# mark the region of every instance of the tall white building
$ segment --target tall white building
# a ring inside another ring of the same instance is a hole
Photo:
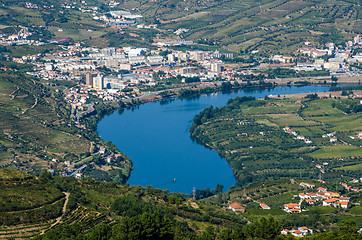
[[[220,73],[222,68],[222,63],[220,62],[215,62],[211,63],[211,72],[218,73]]]
[[[99,74],[95,77],[93,77],[93,88],[97,90],[102,90],[104,87],[104,79],[103,75]]]

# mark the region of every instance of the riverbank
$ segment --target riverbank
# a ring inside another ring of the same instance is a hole
[[[242,81],[238,80],[232,81],[227,81],[192,83],[160,91],[145,93],[137,98],[124,100],[122,101],[128,106],[132,106],[144,103],[158,101],[170,98],[178,97],[182,96],[184,90],[193,90],[189,94],[195,95],[200,94],[217,92],[225,90],[234,91],[257,88],[271,88],[279,86],[294,86],[317,85],[336,85],[334,84],[360,85],[362,81],[362,76],[339,76],[337,81],[332,80],[332,76],[321,76],[317,77],[286,78],[284,78],[249,81]],[[230,85],[224,88],[223,89],[223,84]]]

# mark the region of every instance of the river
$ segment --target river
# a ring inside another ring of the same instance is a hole
[[[210,150],[191,140],[189,130],[194,116],[210,105],[217,107],[226,105],[228,99],[238,96],[252,96],[259,98],[270,95],[319,92],[328,91],[329,86],[304,86],[302,87],[279,87],[269,90],[245,91],[223,94],[202,95],[198,98],[188,99],[174,99],[168,103],[162,102],[154,102],[143,104],[132,110],[126,110],[121,113],[117,111],[110,115],[104,117],[98,124],[98,133],[103,139],[112,141],[118,148],[122,152],[129,156],[133,163],[134,169],[128,182],[130,185],[152,186],[156,188],[167,189],[171,192],[191,193],[193,189],[215,188],[217,184],[223,184],[225,191],[236,182],[231,168],[225,159],[220,158],[216,151]]]

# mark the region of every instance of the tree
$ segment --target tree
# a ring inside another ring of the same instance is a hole
[[[232,240],[233,238],[233,232],[231,228],[226,228],[222,230],[219,234],[217,239],[224,240]]]
[[[340,226],[339,230],[338,235],[340,235],[341,239],[355,239],[358,237],[357,230],[358,232],[358,227],[355,222],[351,221],[346,221]]]
[[[262,218],[253,223],[246,226],[243,230],[243,231],[246,236],[246,237],[253,238],[272,239],[274,239],[280,234],[281,228],[280,224],[271,217],[272,218],[266,219],[267,218]]]

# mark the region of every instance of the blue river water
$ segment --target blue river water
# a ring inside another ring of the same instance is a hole
[[[231,169],[226,160],[221,158],[216,151],[210,150],[191,140],[189,130],[194,116],[210,105],[217,107],[226,105],[228,99],[238,96],[252,96],[259,98],[270,95],[319,92],[328,91],[329,86],[304,86],[302,87],[278,87],[273,89],[252,91],[246,92],[242,90],[235,93],[203,95],[197,98],[189,99],[175,99],[169,103],[155,102],[143,104],[133,110],[126,110],[122,113],[117,111],[110,115],[104,117],[98,124],[98,133],[103,139],[112,141],[118,148],[122,152],[129,156],[132,160],[134,169],[128,182],[130,185],[152,186],[156,188],[167,189],[171,192],[191,193],[193,189],[215,188],[217,184],[223,184],[225,191],[236,182]]]

